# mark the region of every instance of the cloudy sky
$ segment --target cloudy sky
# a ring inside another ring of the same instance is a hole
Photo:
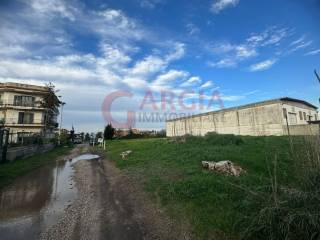
[[[314,69],[320,69],[320,2],[316,0],[271,0],[267,1],[245,0],[108,0],[104,1],[100,0],[0,0],[0,82],[7,81],[42,85],[53,81],[66,104],[64,111],[64,127],[70,128],[73,124],[77,131],[95,131],[103,128],[105,121],[102,113],[103,103],[107,96],[120,90],[131,94],[131,96],[117,98],[112,105],[112,116],[119,121],[125,120],[129,110],[137,113],[154,111],[161,112],[182,112],[186,109],[179,109],[178,97],[182,92],[186,93],[183,100],[186,105],[196,103],[200,92],[208,102],[213,92],[218,93],[224,107],[234,106],[278,97],[287,96],[306,100],[317,105],[320,89],[313,74]],[[171,93],[175,110],[169,105],[161,108],[161,91]],[[136,128],[164,128],[164,122],[137,122]],[[151,92],[157,108],[151,104],[142,104],[147,92]],[[195,107],[192,113],[220,108],[220,103],[206,108]]]

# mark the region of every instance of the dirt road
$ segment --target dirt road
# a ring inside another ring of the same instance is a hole
[[[56,178],[47,185],[57,185],[52,192],[56,191],[61,193],[54,198],[54,194],[49,194],[54,200],[43,200],[41,209],[33,208],[32,213],[31,224],[27,225],[16,214],[14,220],[10,219],[10,208],[7,215],[0,216],[0,234],[8,239],[23,239],[27,236],[43,239],[108,239],[112,240],[157,239],[191,239],[185,224],[177,223],[172,220],[157,206],[153,203],[139,185],[130,179],[130,177],[116,168],[113,163],[105,159],[100,158],[88,160],[82,160],[74,157],[90,152],[89,146],[83,145],[75,148],[70,156],[65,156],[63,161],[65,165],[68,159],[74,158],[69,160],[72,170],[62,174],[64,178]],[[11,190],[18,186],[23,185],[28,179],[23,179],[18,185],[12,184]],[[41,173],[41,180],[47,174],[48,173]],[[62,180],[62,189],[58,186]],[[18,209],[13,204],[11,209]],[[15,234],[15,230],[20,232],[22,234]],[[7,196],[3,192],[2,199]],[[54,201],[60,201],[60,204],[55,203]],[[11,226],[10,231],[8,231],[8,226]],[[29,178],[35,178],[35,174]],[[19,222],[12,225],[14,221]],[[61,207],[51,207],[57,205]],[[40,169],[39,172],[44,171]],[[65,178],[71,179],[70,181]]]

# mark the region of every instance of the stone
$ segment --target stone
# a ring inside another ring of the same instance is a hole
[[[132,151],[130,150],[126,150],[128,151],[125,151],[121,153],[120,152],[120,156],[123,158],[121,159],[125,159],[128,155],[132,153]]]
[[[202,167],[211,171],[214,171],[224,173],[230,175],[236,176],[238,177],[244,171],[240,166],[235,164],[228,160],[224,160],[224,161],[215,162],[211,161],[202,161]]]

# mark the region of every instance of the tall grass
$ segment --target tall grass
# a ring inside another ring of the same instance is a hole
[[[291,173],[296,180],[294,185],[280,185],[277,180],[277,174],[278,166],[277,157],[276,155],[272,168],[269,165],[270,180],[270,184],[259,189],[254,190],[255,194],[247,194],[246,207],[250,210],[249,214],[245,214],[242,220],[242,239],[283,239],[287,240],[314,239],[320,239],[320,153],[319,148],[320,140],[319,136],[316,137],[309,137],[290,139],[292,144],[290,155],[295,170]]]
[[[170,215],[179,219],[185,219],[189,221],[197,239],[306,239],[317,239],[319,230],[320,196],[319,175],[320,171],[319,150],[319,138],[292,138],[291,142],[285,137],[258,137],[210,134],[203,137],[187,136],[171,139],[148,139],[112,141],[107,147],[108,157],[115,161],[118,167],[127,171],[142,183],[154,199],[166,209]],[[226,176],[222,174],[203,170],[201,166],[201,161],[220,161],[229,160],[241,166],[247,172],[239,177]],[[119,154],[127,150],[134,151],[126,160],[122,160]]]

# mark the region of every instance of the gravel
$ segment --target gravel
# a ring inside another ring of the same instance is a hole
[[[146,239],[150,240],[157,239],[192,239],[191,235],[188,230],[189,228],[186,223],[178,223],[170,218],[156,205],[151,201],[140,185],[131,178],[125,173],[116,168],[113,163],[105,159],[81,161],[74,164],[75,172],[74,178],[78,192],[78,196],[65,210],[64,216],[53,226],[41,234],[40,239],[88,239],[92,240],[97,239],[125,240]],[[77,147],[73,153],[73,157],[82,153],[91,151],[88,145],[84,147]]]

